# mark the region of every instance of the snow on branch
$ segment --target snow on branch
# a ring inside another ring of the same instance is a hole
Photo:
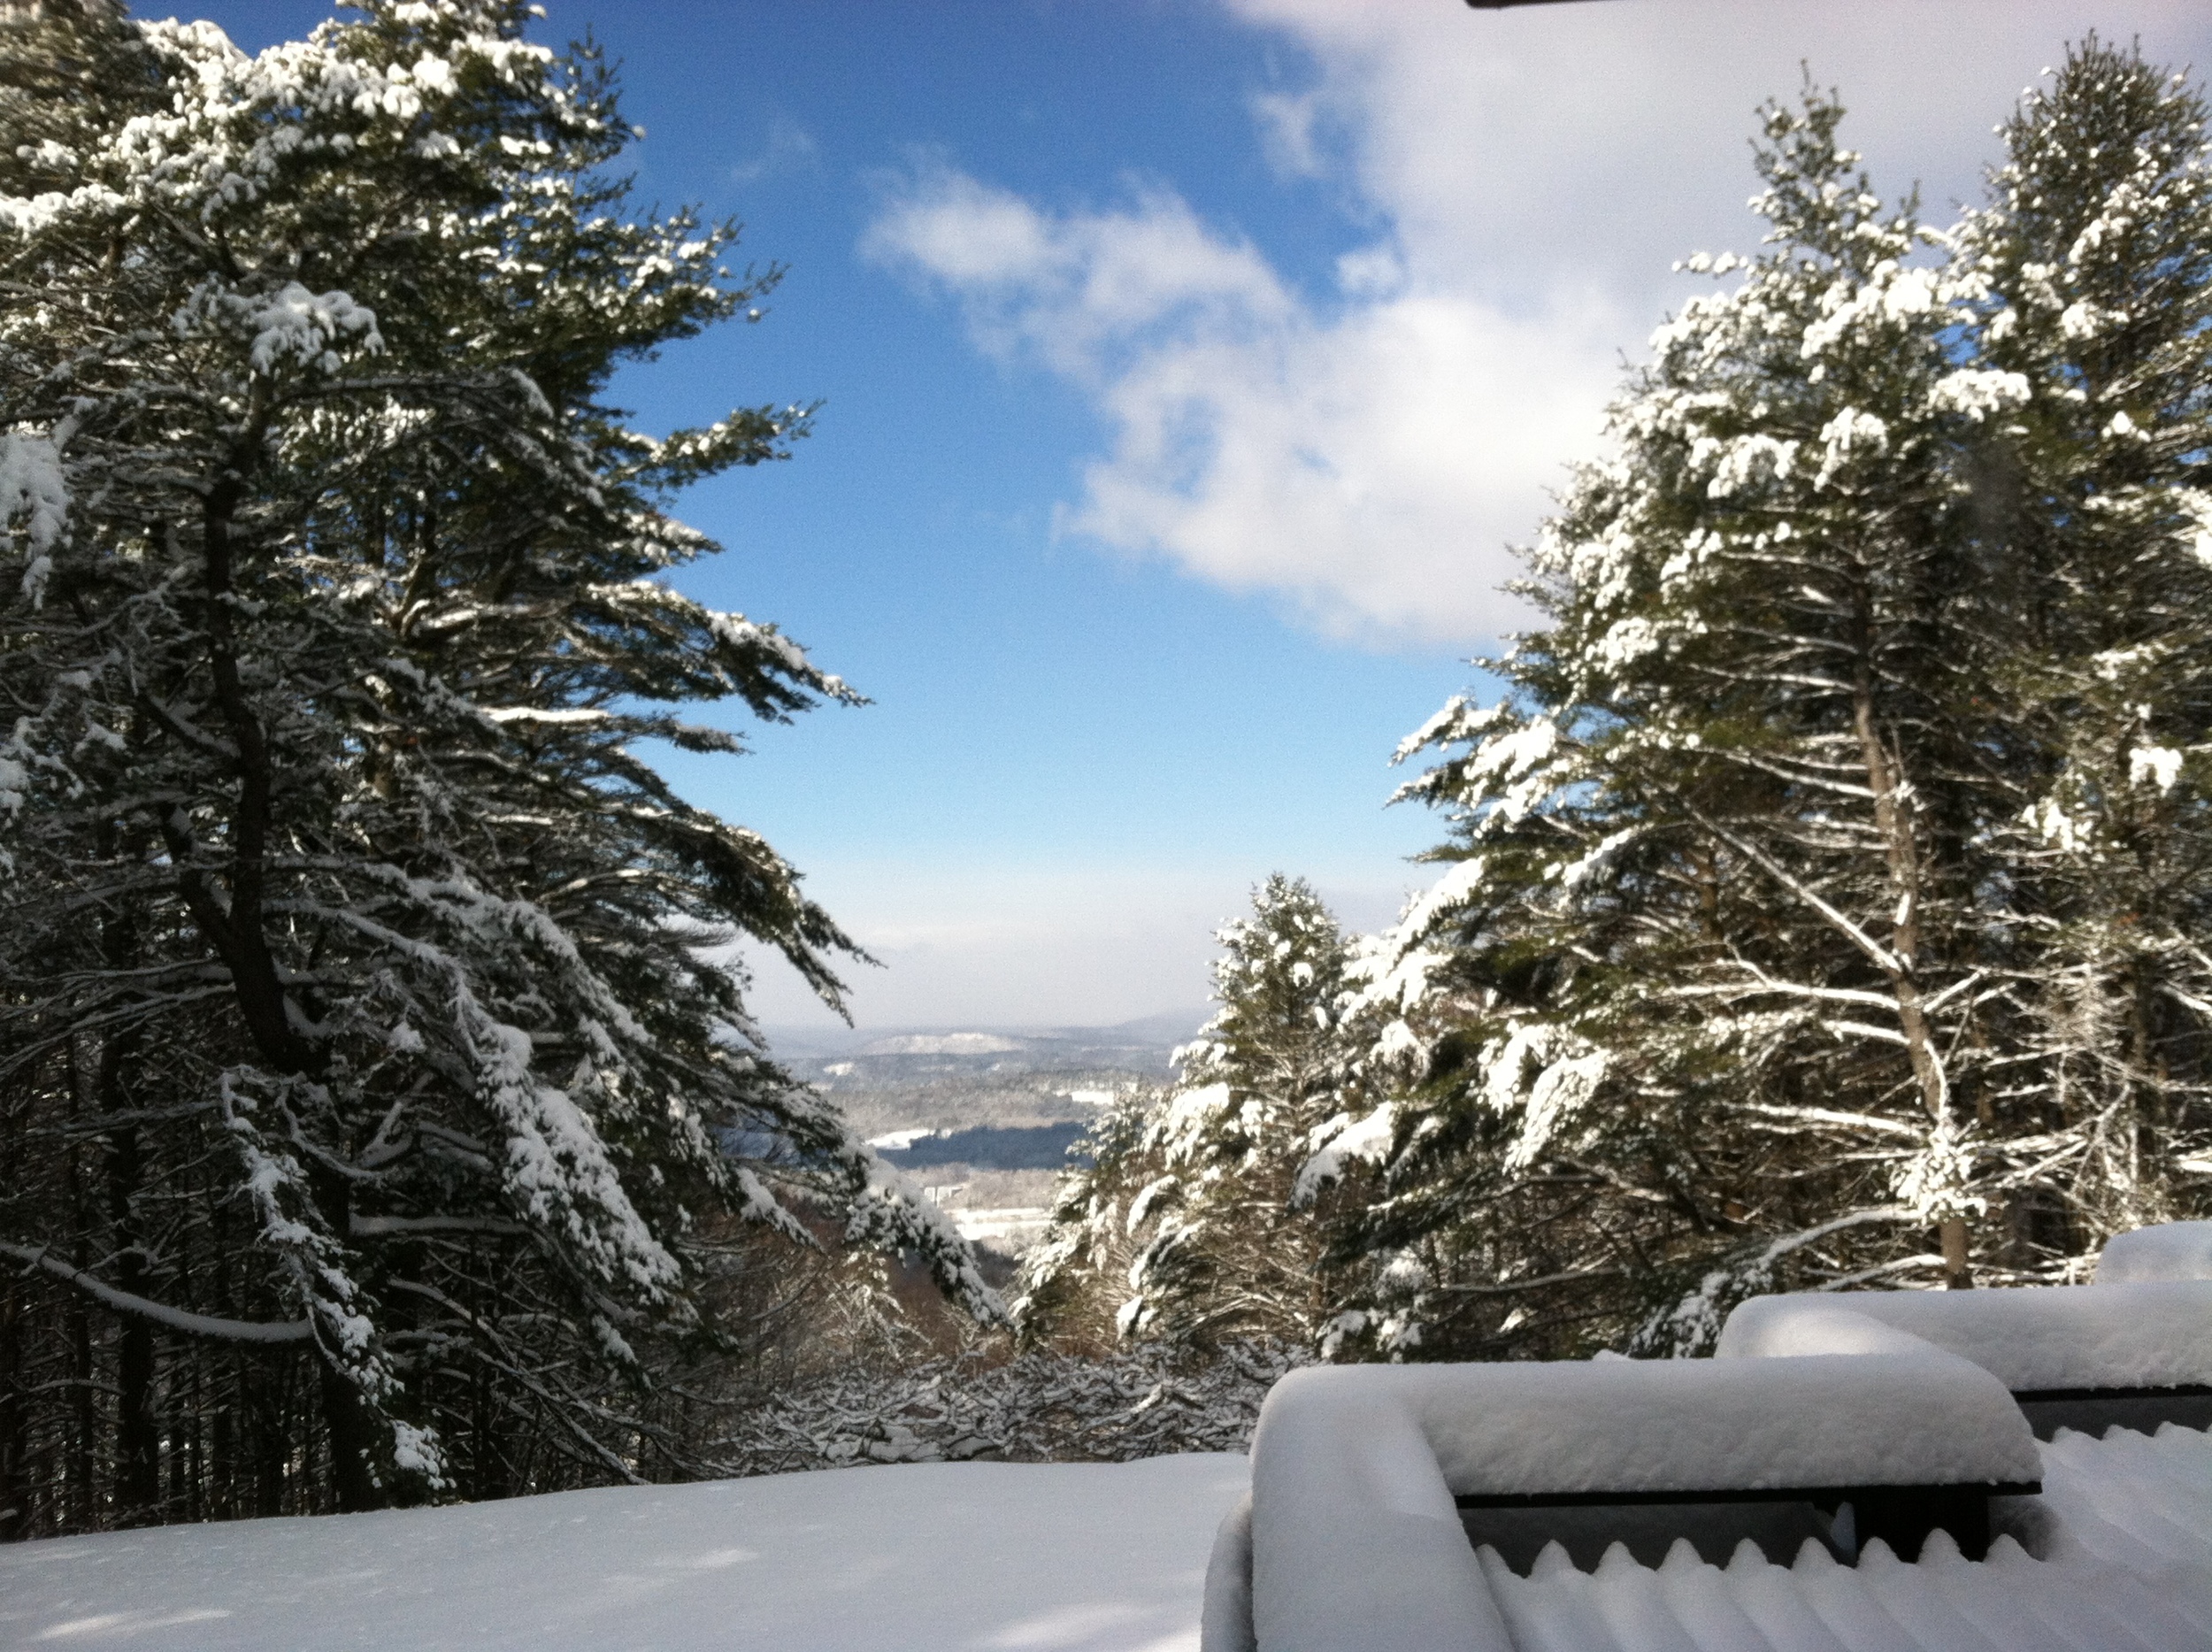
[[[311,1338],[311,1327],[307,1320],[276,1322],[243,1321],[189,1312],[120,1290],[51,1255],[47,1249],[0,1241],[0,1254],[17,1259],[65,1283],[117,1311],[147,1320],[178,1333],[198,1338],[269,1345],[304,1343]]]
[[[21,584],[22,596],[35,609],[42,605],[44,586],[52,568],[51,553],[65,526],[70,501],[56,440],[50,434],[25,428],[0,433],[0,531],[12,529],[19,518],[23,518],[30,554]]]
[[[982,1459],[1016,1461],[1125,1461],[1176,1452],[1245,1450],[1267,1390],[1286,1372],[1307,1363],[1310,1356],[1278,1342],[1229,1343],[1214,1360],[1195,1364],[1161,1343],[1146,1343],[1094,1360],[1037,1351],[994,1366],[973,1356],[931,1361],[900,1372],[848,1373],[786,1390],[715,1444],[714,1454],[734,1473],[770,1473],[873,1464]]]

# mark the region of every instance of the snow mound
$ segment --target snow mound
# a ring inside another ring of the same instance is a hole
[[[1271,1392],[1254,1441],[1255,1489],[1264,1509],[1279,1454],[1315,1454],[1328,1441],[1348,1441],[1354,1450],[1393,1428],[1385,1414],[1402,1411],[1421,1433],[1441,1484],[1452,1494],[1496,1496],[1839,1487],[1999,1484],[2033,1481],[2040,1467],[2031,1430],[2002,1386],[1976,1366],[1855,1315],[1833,1314],[1830,1324],[1856,1319],[1879,1352],[1814,1344],[1800,1325],[1795,1358],[1315,1367],[1286,1375]]]
[[[2212,1221],[2166,1223],[2115,1235],[2105,1244],[2097,1265],[2095,1279],[2099,1286],[2159,1281],[2212,1280]]]
[[[2161,1279],[2133,1283],[1957,1291],[1778,1295],[1747,1299],[1731,1312],[1717,1348],[1724,1355],[1763,1349],[1794,1320],[1832,1315],[1843,1307],[1963,1357],[1993,1374],[2014,1393],[2173,1387],[2212,1383],[2212,1280]]]
[[[1242,1457],[1207,1454],[1121,1464],[934,1464],[580,1492],[432,1510],[182,1526],[0,1546],[0,1647],[133,1648],[137,1652],[253,1652],[310,1647],[319,1652],[571,1652],[636,1647],[660,1652],[952,1652],[953,1648],[1012,1648],[1064,1652],[1169,1652],[1197,1647],[1202,1574],[1217,1522],[1246,1487]]]
[[[1824,1355],[1863,1354],[1925,1355],[1936,1350],[1927,1341],[1890,1325],[1876,1317],[1855,1311],[1855,1300],[1829,1295],[1793,1298],[1791,1312],[1746,1316],[1732,1339],[1724,1333],[1723,1346],[1716,1351],[1718,1357],[1792,1357]]]

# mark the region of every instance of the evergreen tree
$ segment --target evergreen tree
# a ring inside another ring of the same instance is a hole
[[[1252,916],[1224,926],[1213,972],[1217,1012],[1193,1043],[1179,1051],[1179,1082],[1162,1095],[1128,1098],[1091,1133],[1094,1165],[1063,1180],[1051,1228],[1029,1258],[1015,1313],[1033,1334],[1096,1333],[1109,1309],[1117,1338],[1164,1341],[1210,1351],[1232,1340],[1266,1339],[1306,1345],[1324,1333],[1328,1297],[1318,1270],[1323,1226],[1296,1183],[1317,1131],[1347,1122],[1347,1049],[1340,1022],[1348,951],[1340,929],[1310,885],[1277,873],[1253,894]]]
[[[678,717],[678,703],[730,701],[770,721],[852,693],[772,627],[692,602],[668,576],[718,547],[667,513],[673,493],[703,475],[782,457],[807,413],[766,405],[662,439],[633,429],[605,394],[617,367],[752,309],[777,272],[729,272],[734,227],[628,213],[612,165],[632,135],[595,62],[528,43],[519,0],[375,1],[362,18],[250,58],[208,25],[134,24],[98,0],[8,8],[8,111],[38,110],[0,185],[0,1081],[13,1143],[0,1246],[43,1284],[10,1284],[7,1367],[37,1358],[35,1287],[120,1326],[120,1502],[151,1503],[156,1406],[179,1421],[204,1362],[304,1351],[320,1401],[304,1449],[343,1509],[463,1486],[516,1489],[546,1435],[593,1476],[680,1470],[684,1453],[643,1418],[657,1349],[726,1334],[702,1306],[700,1255],[723,1210],[810,1245],[818,1230],[920,1254],[976,1311],[994,1307],[956,1233],[909,1201],[831,1110],[773,1064],[744,1011],[735,938],[772,945],[835,1005],[847,939],[766,843],[672,792],[640,747],[737,752],[735,735]]]
[[[1404,792],[1450,811],[1448,875],[1362,964],[1376,1074],[1395,1072],[1401,1088],[1315,1166],[1372,1160],[1383,1191],[1336,1247],[1336,1262],[1395,1260],[1361,1306],[1378,1351],[1569,1351],[1629,1333],[1651,1350],[1701,1348],[1736,1295],[1773,1287],[2066,1277],[2115,1226],[2183,1204],[2207,1119],[2193,1103],[2200,1048],[2194,984],[2143,976],[2147,953],[2186,976],[2199,845],[2185,771],[2203,725],[2186,672],[2154,688],[2126,651],[2148,636],[2184,656],[2200,634],[2190,465],[2201,463],[2203,138],[2187,96],[2131,58],[2092,46],[2012,125],[2000,206],[1955,237],[1923,227],[1912,203],[1886,210],[1837,138],[1841,106],[1818,93],[1764,115],[1762,255],[1693,263],[1740,282],[1685,307],[1613,412],[1614,457],[1581,472],[1535,552],[1529,592],[1548,622],[1494,665],[1509,693],[1488,707],[1456,700],[1406,746],[1442,758]],[[2144,383],[2131,415],[2084,382],[2087,304],[2158,310],[2131,334]],[[2087,127],[2094,156],[2057,227],[2021,215],[2057,204],[2042,175]],[[2065,800],[2091,792],[2154,834],[2093,840]],[[2027,298],[2060,234],[2086,263],[2062,303]],[[2166,1033],[2131,1049],[2112,1003],[2149,998]],[[2154,1197],[2116,1195],[2116,1154]]]
[[[1102,1356],[1113,1350],[1120,1340],[1128,1272],[1142,1243],[1130,1218],[1141,1192],[1157,1179],[1164,1168],[1148,1128],[1171,1094],[1165,1087],[1133,1087],[1121,1091],[1071,1150],[1088,1161],[1056,1177],[1048,1226],[1025,1254],[1008,1309],[1018,1333],[1025,1343],[1048,1342],[1071,1354]]]
[[[2093,38],[2068,56],[2047,90],[2031,92],[2006,129],[2008,161],[1992,176],[1992,203],[1963,226],[1962,258],[1987,286],[1974,343],[1989,362],[2033,387],[2000,459],[1977,478],[1977,503],[2005,550],[2003,629],[1981,642],[2007,757],[2009,818],[1991,827],[2002,856],[2013,972],[2004,983],[2010,1063],[1980,1096],[1985,1119],[2019,1144],[2003,1156],[2006,1228],[1989,1239],[2016,1267],[2062,1264],[2103,1234],[2200,1208],[2205,1119],[2208,880],[2212,844],[2204,792],[2212,663],[2212,173],[2207,167],[2204,103],[2183,81]]]

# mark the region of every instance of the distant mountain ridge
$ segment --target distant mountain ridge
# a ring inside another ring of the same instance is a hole
[[[921,1027],[835,1029],[764,1027],[772,1053],[789,1072],[824,1092],[864,1137],[879,1140],[890,1161],[914,1168],[967,1165],[985,1172],[1039,1173],[1065,1167],[1067,1145],[1124,1091],[1171,1080],[1173,1050],[1190,1041],[1210,1011],[1197,1007],[1104,1026],[943,1026]]]
[[[864,1055],[989,1055],[1018,1052],[1025,1047],[1020,1041],[997,1033],[977,1032],[962,1032],[948,1033],[908,1033],[879,1038],[863,1046],[857,1053]]]

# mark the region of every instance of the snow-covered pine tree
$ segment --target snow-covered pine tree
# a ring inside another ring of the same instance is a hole
[[[1117,1339],[1162,1340],[1207,1352],[1240,1339],[1312,1345],[1331,1318],[1319,1267],[1325,1222],[1296,1185],[1317,1133],[1348,1123],[1348,1048],[1340,1022],[1348,949],[1339,925],[1308,882],[1276,873],[1253,893],[1251,916],[1227,923],[1216,935],[1223,949],[1213,966],[1216,1012],[1194,1042],[1178,1052],[1179,1082],[1160,1095],[1135,1099],[1113,1112],[1092,1135],[1093,1166],[1063,1180],[1052,1226],[1026,1263],[1015,1316],[1033,1337],[1095,1332],[1109,1316]]]
[[[1456,700],[1405,747],[1443,760],[1404,790],[1451,813],[1448,873],[1360,965],[1381,1032],[1369,1065],[1403,1087],[1316,1162],[1317,1174],[1356,1156],[1379,1163],[1384,1188],[1338,1257],[1375,1268],[1367,1330],[1379,1351],[1563,1351],[1631,1332],[1650,1349],[1704,1347],[1733,1296],[1776,1284],[1966,1282],[1974,1263],[2013,1277],[2050,1277],[2103,1235],[2094,1221],[2016,1244],[2017,1196],[2089,1150],[2071,1126],[2095,1110],[2049,1099],[2051,1030],[2082,971],[2051,948],[2063,925],[2032,904],[2050,857],[2022,830],[2064,748],[2013,715],[2041,670],[2022,611],[2036,588],[2011,530],[2030,496],[2015,480],[2044,404],[2078,390],[2072,366],[2032,375],[1986,340],[2082,327],[2059,304],[2004,322],[1999,255],[1958,254],[1907,205],[1886,211],[1838,141],[1839,104],[1809,91],[1801,110],[1769,109],[1760,160],[1768,250],[1755,260],[1694,260],[1739,284],[1686,306],[1613,412],[1614,457],[1581,472],[1535,552],[1530,593],[1548,621],[1494,665],[1509,693],[1489,707]],[[2100,465],[2114,438],[2104,410],[2095,447],[2058,442],[2092,473],[2070,496],[2044,482],[2091,607],[2102,548],[2075,525],[2128,474]],[[2170,567],[2189,502],[2171,487],[2140,508]],[[2161,776],[2170,747],[2131,731],[2116,757]],[[2151,171],[2163,177],[2190,164],[2170,145]],[[1998,1099],[2040,1084],[2042,1101],[2007,1108]],[[2085,667],[2111,645],[2068,642]]]
[[[2068,55],[2047,88],[2031,92],[2006,129],[2008,160],[1991,178],[1991,202],[1962,227],[1962,254],[1988,287],[1974,346],[1992,368],[2018,374],[2034,393],[2013,416],[2002,456],[1977,479],[1978,506],[1996,523],[2013,591],[1999,634],[1981,639],[2015,812],[1989,828],[2004,865],[2004,1026],[1991,1034],[2010,1057],[1976,1098],[2008,1195],[1990,1243],[2014,1269],[2062,1272],[2108,1233],[2202,1210],[2208,1174],[2207,1044],[2212,974],[2203,940],[2212,908],[2212,825],[2204,792],[2212,733],[2212,168],[2208,168],[2204,102],[2185,81],[2093,37]]]
[[[1142,1242],[1131,1231],[1129,1214],[1139,1194],[1157,1179],[1164,1167],[1148,1139],[1149,1126],[1171,1092],[1165,1088],[1138,1086],[1121,1090],[1071,1150],[1087,1160],[1056,1177],[1048,1227],[1026,1252],[1009,1303],[1010,1315],[1022,1341],[1098,1356],[1114,1350],[1120,1339],[1119,1312],[1127,1295],[1127,1272]]]
[[[120,1446],[86,1437],[77,1524],[149,1515],[158,1409],[174,1486],[270,1391],[258,1471],[316,1479],[343,1509],[446,1488],[519,1489],[565,1456],[588,1477],[680,1471],[682,1451],[630,1402],[669,1338],[710,1338],[687,1248],[713,1211],[731,1210],[808,1243],[809,1221],[928,1258],[949,1291],[993,1311],[964,1245],[759,1047],[727,945],[741,935],[776,947],[833,1003],[846,938],[764,841],[675,795],[641,748],[739,751],[738,738],[668,708],[727,699],[769,720],[852,694],[774,629],[680,595],[668,576],[718,547],[666,513],[674,490],[715,472],[783,457],[805,411],[762,406],[661,440],[630,428],[605,395],[617,366],[749,310],[776,273],[727,271],[733,227],[628,213],[611,166],[632,136],[595,63],[528,43],[520,0],[373,0],[363,18],[248,58],[211,26],[133,22],[102,0],[7,7],[8,111],[39,111],[0,168],[0,1066],[12,1156],[0,1205],[11,1366],[70,1359],[92,1313],[102,1348],[119,1333]],[[39,1452],[19,1402],[0,1422],[23,1452]]]

